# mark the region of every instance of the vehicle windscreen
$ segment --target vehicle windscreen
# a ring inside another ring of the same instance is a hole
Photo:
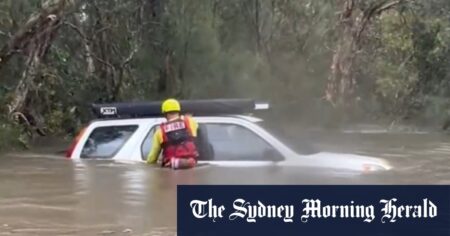
[[[113,126],[99,127],[94,129],[87,140],[82,150],[81,154],[81,158],[96,159],[108,159],[113,158],[116,153],[120,151],[123,146],[137,129],[139,127],[136,125],[126,125],[124,126]]]

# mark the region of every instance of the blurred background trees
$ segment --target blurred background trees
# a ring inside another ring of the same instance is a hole
[[[285,122],[300,122],[317,125],[339,124],[343,122],[377,121],[413,121],[419,124],[441,125],[448,115],[450,90],[450,2],[445,0],[416,1],[410,0],[227,0],[191,0],[5,0],[0,2],[0,101],[2,133],[18,134],[71,134],[89,119],[89,104],[96,102],[126,101],[160,99],[170,96],[181,98],[207,98],[248,97],[270,100],[274,107],[273,118]],[[21,132],[13,132],[17,127],[22,127]]]

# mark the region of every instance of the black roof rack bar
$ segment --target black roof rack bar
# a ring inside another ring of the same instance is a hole
[[[206,99],[202,100],[180,100],[182,113],[190,113],[197,116],[218,115],[231,115],[251,113],[261,110],[268,110],[270,106],[268,102],[258,102],[252,99]],[[161,108],[162,101],[144,101],[142,102],[127,102],[103,104],[92,104],[92,110],[97,118],[129,118],[162,117]]]

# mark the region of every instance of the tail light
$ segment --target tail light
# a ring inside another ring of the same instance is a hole
[[[72,155],[74,150],[76,147],[80,139],[83,135],[86,129],[86,127],[80,130],[80,131],[76,136],[70,145],[66,152],[65,158],[71,158]]]

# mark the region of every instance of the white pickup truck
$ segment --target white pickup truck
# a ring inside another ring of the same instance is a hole
[[[330,170],[358,172],[362,173],[391,170],[391,166],[387,161],[377,158],[351,154],[320,152],[309,155],[302,155],[295,152],[260,125],[263,120],[253,116],[234,114],[208,115],[197,115],[193,115],[200,125],[199,136],[202,140],[201,144],[204,151],[199,159],[199,164],[236,167],[269,165],[278,166],[330,168]],[[152,136],[155,130],[164,119],[160,115],[144,115],[125,118],[113,115],[128,113],[145,110],[145,106],[129,104],[114,104],[95,106],[96,112],[100,111],[99,119],[93,121],[81,131],[67,151],[66,157],[73,159],[99,159],[144,162],[151,148]],[[218,104],[233,104],[233,101],[227,102],[222,100],[218,103],[212,99],[209,103],[204,103],[199,107],[204,110],[208,108],[208,104],[213,104],[216,109]],[[157,106],[149,106],[148,109],[159,109],[159,102]],[[233,113],[230,109],[226,113]],[[255,108],[261,105],[256,103]]]

